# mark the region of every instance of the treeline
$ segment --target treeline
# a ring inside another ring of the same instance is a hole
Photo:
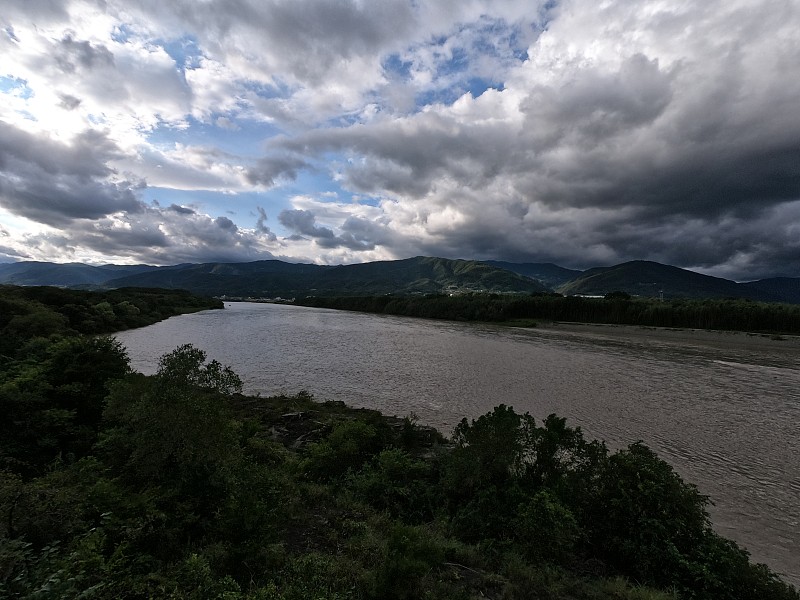
[[[784,334],[800,334],[800,305],[756,302],[738,299],[675,299],[660,301],[655,299],[633,298],[623,293],[612,293],[603,298],[565,297],[557,294],[518,295],[482,294],[406,296],[340,297],[309,297],[296,300],[298,305],[417,317],[467,321],[506,322],[530,319],[677,328],[692,328]]]
[[[539,423],[502,405],[476,420],[459,423],[450,442],[412,418],[387,418],[374,411],[349,409],[341,403],[316,403],[308,393],[267,398],[241,396],[242,383],[237,374],[188,344],[162,357],[154,377],[131,372],[124,348],[110,338],[65,333],[42,336],[32,331],[15,354],[0,364],[0,598],[173,598],[241,600],[388,599],[548,598],[555,600],[800,600],[800,595],[765,566],[750,564],[747,552],[712,531],[707,510],[708,500],[640,442],[613,453],[554,415]]]
[[[182,291],[128,288],[104,292],[77,291],[52,287],[21,287],[0,285],[0,437],[3,441],[0,468],[10,468],[19,474],[36,474],[60,457],[85,455],[95,442],[107,391],[107,383],[128,373],[128,361],[123,349],[111,339],[94,335],[151,324],[174,315],[223,306],[219,300],[194,296]]]
[[[149,325],[175,315],[213,308],[223,308],[223,301],[193,295],[188,292],[180,290],[137,288],[126,288],[100,292],[82,291],[44,286],[25,287],[6,285],[0,285],[0,361],[14,356],[27,340],[55,335],[100,334]]]

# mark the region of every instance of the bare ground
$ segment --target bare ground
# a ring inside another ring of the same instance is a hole
[[[682,346],[696,346],[727,349],[734,347],[756,351],[785,352],[789,356],[793,355],[800,359],[800,336],[766,334],[710,330],[663,328],[628,325],[593,324],[566,322],[540,322],[537,327],[539,331],[573,335],[642,342],[650,340],[662,344],[667,343]]]

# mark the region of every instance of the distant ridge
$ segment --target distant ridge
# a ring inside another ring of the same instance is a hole
[[[800,278],[778,277],[744,283],[741,285],[776,298],[783,302],[800,304]]]
[[[475,261],[455,260],[426,257],[417,257],[403,260],[374,262],[340,266],[325,266],[309,264],[295,264],[274,260],[245,263],[210,263],[180,267],[168,267],[109,280],[105,285],[122,286],[181,288],[200,294],[258,297],[279,297],[288,298],[311,295],[368,295],[442,293],[471,291],[528,293],[548,290],[542,284],[520,275]]]
[[[635,296],[674,298],[741,298],[755,300],[774,301],[779,300],[776,296],[753,287],[749,287],[726,279],[709,276],[672,266],[649,261],[631,261],[610,267],[600,267],[587,270],[573,280],[557,288],[560,293],[567,295],[602,295],[614,291],[622,291]]]
[[[581,272],[549,263],[515,263],[500,261],[472,261],[420,256],[408,259],[333,266],[268,260],[239,263],[221,263],[185,264],[159,267],[148,265],[109,265],[95,266],[78,263],[61,264],[29,261],[0,264],[0,283],[23,285],[46,285],[89,288],[154,287],[185,289],[203,295],[284,298],[315,296],[452,293],[473,291],[531,293],[555,290],[566,295],[602,295],[614,291],[624,291],[634,296],[674,298],[739,298],[764,301],[800,303],[800,278],[781,277],[740,283],[650,261],[632,261],[608,267],[598,267]]]
[[[552,263],[515,263],[502,261],[488,260],[486,264],[511,271],[537,280],[547,287],[553,289],[573,280],[580,275],[582,271],[565,268]]]
[[[99,285],[111,279],[131,274],[135,274],[157,269],[157,267],[146,265],[110,265],[94,266],[81,263],[55,263],[31,261],[0,264],[0,282],[18,285],[44,285],[70,287],[85,285]]]

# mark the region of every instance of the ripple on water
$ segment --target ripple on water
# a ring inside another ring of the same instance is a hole
[[[117,335],[131,355],[132,367],[146,373],[154,373],[159,356],[186,342],[205,349],[210,357],[234,366],[249,393],[268,395],[308,390],[321,399],[333,399],[398,415],[417,414],[422,421],[449,433],[462,417],[474,418],[503,403],[541,419],[554,412],[615,449],[641,439],[672,464],[681,475],[714,500],[711,512],[717,531],[747,547],[756,561],[765,562],[796,585],[800,584],[800,440],[800,374],[797,357],[780,345],[749,347],[740,335],[721,338],[710,345],[677,342],[656,332],[626,338],[603,335],[440,322],[275,305],[234,303],[225,310],[179,316],[149,327]]]

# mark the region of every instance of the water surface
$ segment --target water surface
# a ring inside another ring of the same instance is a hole
[[[320,400],[342,400],[352,406],[374,408],[387,414],[412,415],[448,434],[463,417],[475,418],[503,402],[540,420],[554,412],[615,448],[641,439],[716,504],[710,509],[716,530],[746,547],[757,562],[765,562],[797,586],[800,580],[800,343],[758,340],[758,344],[743,335],[678,335],[642,330],[631,336],[611,329],[516,329],[268,304],[229,303],[224,311],[211,311],[175,317],[161,323],[116,335],[128,349],[134,369],[154,373],[159,356],[186,342],[194,344],[222,363],[231,365],[244,381],[246,392],[265,396],[307,390]]]

